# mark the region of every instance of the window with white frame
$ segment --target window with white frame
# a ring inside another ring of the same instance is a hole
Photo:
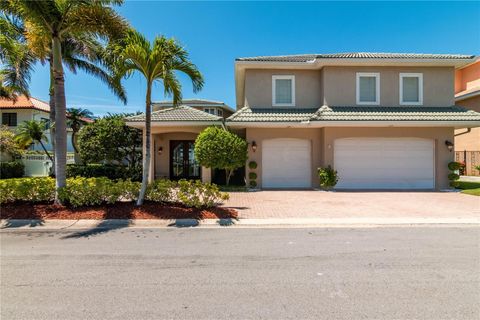
[[[272,78],[272,106],[295,106],[295,77],[292,75],[273,75]]]
[[[400,73],[399,81],[400,83],[400,105],[423,105],[423,74],[419,73]]]
[[[223,110],[222,110],[218,108],[203,108],[204,112],[206,112],[210,114],[219,116],[223,116]]]
[[[360,105],[376,105],[380,104],[380,73],[356,73],[356,103]]]

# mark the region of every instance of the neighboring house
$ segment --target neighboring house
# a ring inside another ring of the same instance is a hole
[[[210,114],[226,118],[233,114],[235,112],[228,106],[223,102],[201,99],[183,99],[181,105],[188,106],[195,109],[203,111]],[[171,108],[173,107],[173,101],[161,101],[152,103],[152,110],[155,111]]]
[[[480,112],[480,59],[477,59],[476,61],[456,70],[455,75],[455,98],[456,104],[475,111]],[[480,165],[480,128],[473,128],[469,129],[461,129],[455,130],[455,145],[456,157],[458,161],[466,162],[466,174],[473,175],[480,175],[479,171],[475,169],[475,166]]]
[[[345,54],[321,54],[240,58],[235,61],[236,112],[225,120],[225,125],[247,139],[249,143],[249,161],[257,162],[257,185],[262,188],[309,188],[318,186],[317,167],[331,166],[339,172],[338,189],[448,189],[448,163],[454,159],[453,146],[455,128],[480,127],[480,113],[455,106],[454,95],[455,69],[473,62],[476,57],[469,55],[428,54],[349,53]],[[201,174],[203,180],[209,180],[209,171],[185,165],[193,162],[193,142],[199,131],[210,125],[221,125],[224,119],[187,107],[155,111],[152,116],[154,160],[151,169],[151,178],[162,176],[172,177],[181,171],[186,178],[193,178]],[[144,115],[127,118],[128,125],[143,128]],[[164,151],[174,150],[179,142],[184,147],[180,156]]]
[[[212,171],[206,168],[201,168],[195,159],[194,154],[194,142],[199,132],[211,125],[222,125],[226,117],[230,116],[234,112],[231,108],[222,102],[197,99],[184,99],[178,107],[173,107],[172,101],[164,101],[152,103],[152,140],[151,144],[152,158],[150,172],[150,178],[189,179],[201,179],[204,181],[211,181]],[[127,118],[127,124],[131,126],[143,129],[144,127],[145,116],[143,114]]]
[[[50,107],[48,103],[32,97],[28,98],[22,95],[15,101],[7,99],[0,99],[0,112],[2,124],[7,126],[14,131],[15,131],[19,124],[22,122],[30,120],[43,121],[49,123],[49,117]],[[73,152],[74,150],[71,141],[71,132],[69,129],[67,143],[67,152]],[[49,132],[46,133],[49,143],[45,143],[47,150],[52,150],[51,141]],[[35,144],[29,150],[33,150],[44,151],[39,144]]]

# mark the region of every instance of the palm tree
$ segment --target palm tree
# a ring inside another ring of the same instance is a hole
[[[45,133],[47,129],[44,121],[29,120],[23,122],[18,126],[17,131],[16,140],[21,146],[27,147],[35,143],[39,143],[47,156],[53,162],[51,155],[47,151],[43,142],[47,142],[48,144],[48,139]]]
[[[86,123],[85,118],[93,118],[93,113],[87,109],[77,108],[67,108],[68,117],[67,124],[72,130],[71,142],[74,149],[75,155],[75,162],[77,159],[79,152],[76,141],[76,136],[82,126]]]
[[[130,30],[125,38],[117,42],[113,47],[110,57],[116,59],[116,70],[117,74],[120,78],[127,77],[135,72],[139,72],[146,79],[145,124],[145,157],[143,161],[143,167],[142,184],[138,200],[137,205],[143,204],[145,194],[148,182],[148,177],[151,158],[150,142],[151,140],[151,96],[152,86],[154,82],[159,81],[162,83],[165,95],[173,95],[173,103],[176,107],[182,98],[181,87],[180,82],[176,76],[176,71],[184,72],[192,81],[194,93],[202,89],[204,81],[203,77],[195,65],[189,61],[188,52],[173,39],[168,39],[162,36],[154,39],[152,44],[142,35],[136,31]]]
[[[67,135],[66,112],[65,81],[64,76],[62,43],[67,39],[82,39],[90,35],[105,39],[112,39],[123,35],[128,24],[119,16],[111,6],[121,4],[123,0],[45,0],[41,1],[19,0],[5,0],[0,2],[0,10],[20,18],[33,30],[37,30],[38,34],[43,34],[49,41],[48,51],[52,66],[53,87],[55,110],[55,169],[57,189],[66,186],[66,171]],[[57,193],[56,202],[60,202]]]
[[[29,97],[28,85],[33,67],[36,60],[33,54],[26,44],[24,34],[22,33],[23,25],[20,20],[6,15],[2,13],[0,16],[0,63],[3,67],[0,71],[0,97],[15,100],[20,93]]]

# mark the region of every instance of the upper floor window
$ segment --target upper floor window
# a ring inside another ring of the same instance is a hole
[[[17,126],[17,113],[2,113],[2,125],[11,126]]]
[[[203,110],[208,113],[213,115],[222,116],[223,116],[223,110],[216,108],[204,108]]]
[[[400,105],[423,105],[423,74],[419,73],[400,73]]]
[[[380,104],[380,73],[356,73],[356,103],[360,105],[376,105]]]
[[[273,106],[295,106],[295,77],[292,75],[273,75],[272,78],[272,102]]]

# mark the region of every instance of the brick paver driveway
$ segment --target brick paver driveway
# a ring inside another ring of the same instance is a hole
[[[269,191],[247,192],[230,192],[230,200],[226,202],[224,206],[238,209],[241,218],[334,218],[387,217],[404,218],[402,217],[421,218],[480,218],[480,197],[451,192],[327,192],[310,190],[312,191]]]

